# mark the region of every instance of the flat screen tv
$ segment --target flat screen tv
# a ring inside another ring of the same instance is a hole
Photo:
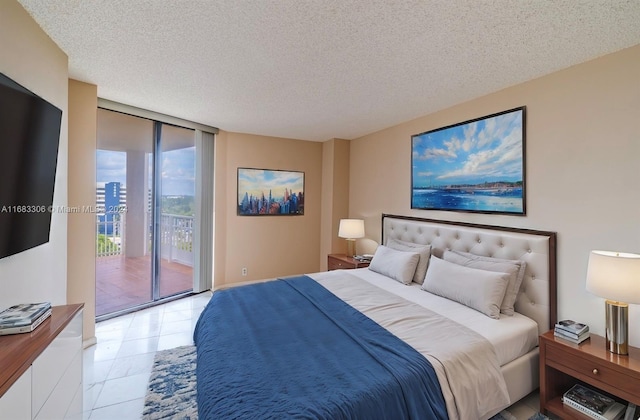
[[[45,243],[49,241],[55,178],[61,125],[62,111],[0,72],[0,258],[16,254]]]

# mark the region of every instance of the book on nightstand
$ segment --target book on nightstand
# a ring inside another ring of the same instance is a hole
[[[562,320],[555,324],[554,332],[554,336],[570,341],[576,344],[579,344],[589,338],[589,329],[588,325],[582,323],[578,323],[572,320]]]
[[[563,395],[563,404],[569,407],[573,408],[594,419],[601,420],[616,420],[620,419],[627,407],[611,398],[577,383]]]
[[[5,335],[31,332],[37,328],[40,324],[50,316],[52,311],[50,302],[41,302],[43,303],[23,304],[15,305],[0,312],[0,335]]]
[[[578,336],[585,333],[589,331],[588,325],[571,320],[564,320],[558,321],[555,325],[555,329],[560,330],[570,335]]]

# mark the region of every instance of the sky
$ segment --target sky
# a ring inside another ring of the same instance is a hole
[[[284,188],[292,190],[296,194],[303,191],[304,185],[304,172],[277,171],[273,170],[252,169],[238,168],[238,201],[239,203],[247,192],[249,196],[260,197],[263,191],[266,197],[271,189],[273,198],[280,199],[284,196]]]
[[[195,147],[180,149],[162,152],[162,195],[186,195],[193,196],[195,193]],[[119,182],[126,187],[126,152],[122,152],[102,150],[98,150],[96,155],[97,173],[96,173],[98,185],[110,182]],[[151,182],[151,168],[150,173],[149,182]]]
[[[522,181],[523,174],[523,110],[519,109],[508,113],[482,120],[458,125],[413,136],[412,141],[412,159],[413,183],[415,187],[439,186],[457,184],[472,184],[496,181]]]

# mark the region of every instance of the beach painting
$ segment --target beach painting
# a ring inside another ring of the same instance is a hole
[[[525,106],[426,132],[412,136],[411,209],[418,209],[525,215]]]

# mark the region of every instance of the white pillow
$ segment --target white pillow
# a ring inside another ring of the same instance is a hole
[[[376,250],[374,255],[368,268],[373,271],[391,278],[407,285],[411,283],[419,260],[419,254],[395,250],[380,244]]]
[[[481,256],[460,251],[450,250],[446,250],[443,256],[444,260],[468,267],[473,268],[496,272],[506,272],[511,274],[505,295],[501,307],[501,312],[509,316],[513,316],[515,302],[523,280],[526,268],[526,262],[518,260],[512,260]]]
[[[499,319],[501,303],[504,297],[510,275],[506,273],[501,273],[465,267],[432,256],[422,289],[434,294],[453,300],[478,311],[494,319]]]
[[[413,281],[419,284],[423,284],[427,270],[430,256],[431,256],[431,245],[424,245],[407,242],[391,238],[389,238],[386,246],[396,250],[408,252],[414,252],[419,254],[419,260],[414,274]]]

